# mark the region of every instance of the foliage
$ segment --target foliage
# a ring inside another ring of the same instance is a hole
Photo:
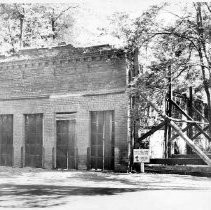
[[[211,4],[204,2],[186,3],[181,10],[178,9],[176,13],[170,11],[171,7],[171,3],[167,4],[157,5],[153,6],[142,14],[140,17],[133,19],[129,25],[122,24],[123,29],[120,30],[128,40],[125,47],[128,53],[132,53],[137,47],[140,52],[140,63],[143,69],[138,75],[136,75],[131,83],[132,89],[131,95],[138,97],[138,92],[140,91],[148,96],[149,100],[159,104],[161,100],[160,97],[167,94],[170,75],[171,77],[172,90],[185,90],[188,86],[193,86],[195,90],[206,96],[205,100],[208,104],[208,119],[211,124],[211,100],[210,96],[211,66],[211,47],[210,43],[211,13]],[[162,17],[164,11],[171,15],[172,19],[171,21],[167,22]],[[120,20],[126,22],[121,16]]]
[[[0,17],[2,25],[0,35],[0,44],[3,52],[12,53],[16,52],[16,51],[25,47],[46,47],[61,42],[66,41],[67,38],[71,37],[71,29],[73,25],[74,21],[72,14],[72,11],[78,7],[77,5],[73,5],[41,4],[27,4],[16,3],[12,4],[0,4]],[[68,34],[68,36],[63,35]]]

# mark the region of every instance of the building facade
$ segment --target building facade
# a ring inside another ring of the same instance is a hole
[[[19,167],[33,167],[73,169],[97,169],[123,171],[127,170],[128,160],[128,98],[126,92],[126,60],[123,51],[113,49],[108,45],[85,48],[75,48],[69,44],[48,49],[47,48],[22,50],[19,54],[9,57],[1,58],[0,69],[0,165],[5,165]]]

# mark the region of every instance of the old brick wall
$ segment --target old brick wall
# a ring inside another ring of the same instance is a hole
[[[40,54],[45,53],[42,57],[35,56],[33,50],[28,52],[30,56],[23,55],[18,57],[10,58],[10,62],[4,61],[0,63],[0,98],[22,97],[46,95],[79,91],[88,91],[102,89],[107,89],[125,88],[126,82],[125,60],[124,55],[120,53],[116,56],[117,53],[113,50],[90,52],[73,50],[72,48],[68,49],[60,47],[60,51],[53,49],[57,52],[52,56],[52,50],[40,52]]]
[[[94,96],[71,96],[63,98],[43,99],[29,99],[23,100],[1,101],[0,104],[0,114],[14,114],[14,128],[13,132],[14,150],[14,166],[21,166],[21,147],[24,147],[24,114],[35,113],[43,113],[43,125],[44,129],[43,134],[43,147],[45,148],[44,167],[51,168],[53,164],[52,151],[55,151],[56,143],[56,130],[55,128],[56,124],[55,117],[56,113],[65,112],[76,112],[76,139],[79,156],[79,169],[87,169],[87,149],[90,145],[90,111],[97,111],[114,110],[115,120],[115,170],[125,170],[127,165],[127,114],[127,97],[123,91],[122,93],[112,94],[105,94]]]
[[[124,56],[116,57],[114,51],[107,51],[103,53],[90,53],[86,55],[81,55],[77,57],[68,51],[64,54],[60,55],[42,60],[37,59],[7,62],[1,63],[0,84],[0,114],[13,114],[14,118],[13,134],[14,150],[14,165],[20,167],[25,157],[21,157],[21,147],[24,148],[24,114],[43,113],[43,141],[44,153],[43,162],[45,168],[51,168],[55,166],[56,142],[56,113],[67,112],[76,112],[76,145],[79,157],[78,164],[78,169],[87,169],[87,149],[90,145],[90,111],[99,111],[114,110],[115,122],[115,170],[124,172],[127,168],[128,158],[127,131],[127,110],[128,98],[125,92],[126,80],[126,68]]]

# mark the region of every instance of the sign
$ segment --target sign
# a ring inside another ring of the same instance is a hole
[[[150,150],[148,149],[133,149],[134,164],[135,163],[145,163],[150,162]]]

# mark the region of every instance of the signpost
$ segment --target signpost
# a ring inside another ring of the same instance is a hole
[[[133,149],[134,158],[133,162],[136,163],[140,163],[141,168],[141,172],[144,173],[144,163],[146,163],[150,162],[150,156],[149,152],[150,153],[149,149]]]

